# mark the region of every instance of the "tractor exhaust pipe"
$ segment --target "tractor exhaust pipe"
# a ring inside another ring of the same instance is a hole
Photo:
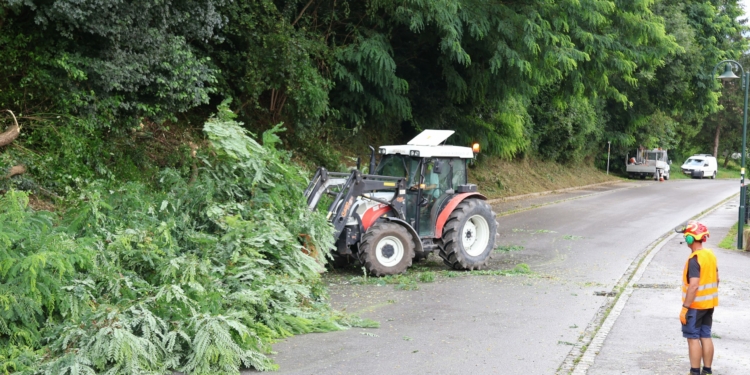
[[[368,146],[371,152],[370,154],[370,158],[368,174],[374,174],[375,170],[375,150],[373,146]]]

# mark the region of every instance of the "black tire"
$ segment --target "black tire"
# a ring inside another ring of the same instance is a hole
[[[711,178],[712,179],[716,179],[717,173],[715,170]]]
[[[484,201],[476,199],[467,199],[459,204],[450,215],[444,227],[442,235],[443,246],[439,254],[446,265],[453,269],[460,270],[477,270],[482,268],[487,262],[494,247],[497,228],[496,216],[489,205]],[[484,239],[486,235],[486,245]],[[466,245],[471,246],[466,249]]]
[[[415,239],[413,235],[403,226],[395,223],[383,221],[379,221],[371,226],[362,238],[358,254],[359,260],[369,273],[375,276],[391,275],[402,273],[412,265],[412,261],[414,257]]]

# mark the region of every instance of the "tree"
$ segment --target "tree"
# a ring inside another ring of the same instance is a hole
[[[708,116],[718,109],[717,83],[710,73],[716,63],[727,58],[736,58],[747,44],[740,34],[747,28],[735,20],[742,14],[737,1],[680,1],[664,0],[653,3],[653,12],[662,18],[668,33],[673,36],[679,47],[666,56],[654,69],[638,69],[638,85],[632,86],[615,82],[618,87],[622,87],[632,104],[624,107],[615,102],[608,102],[606,110],[612,120],[607,124],[607,137],[620,141],[613,142],[615,152],[625,154],[626,149],[634,146],[663,147],[671,150],[673,157],[677,159],[691,155],[696,151],[699,135]]]
[[[207,103],[216,72],[210,68],[208,57],[195,56],[193,44],[216,38],[216,30],[224,25],[227,19],[217,12],[224,0],[195,0],[179,1],[133,0],[124,2],[56,0],[52,1],[30,0],[3,0],[0,12],[5,20],[0,25],[0,48],[9,49],[11,58],[0,69],[1,85],[11,90],[0,98],[0,105],[34,109],[38,111],[72,111],[80,115],[100,117],[103,125],[132,122],[142,115],[159,119],[174,116],[174,112],[183,112],[200,104]]]

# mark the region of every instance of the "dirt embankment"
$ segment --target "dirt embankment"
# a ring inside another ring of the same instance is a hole
[[[480,191],[491,199],[548,191],[618,180],[621,179],[611,174],[609,175],[592,166],[581,164],[562,165],[558,163],[535,160],[528,158],[520,160],[506,161],[493,158],[486,159],[470,168],[469,175],[470,182],[478,185]]]

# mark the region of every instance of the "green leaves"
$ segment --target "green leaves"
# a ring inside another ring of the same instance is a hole
[[[289,154],[278,149],[280,125],[264,134],[262,146],[233,119],[233,115],[224,104],[217,115],[203,127],[211,143],[197,158],[203,163],[191,181],[172,170],[163,171],[160,185],[150,187],[134,182],[121,184],[98,181],[69,196],[59,218],[49,213],[29,210],[27,194],[12,190],[0,197],[0,348],[0,357],[9,360],[5,372],[26,369],[53,374],[120,373],[161,373],[178,370],[190,373],[237,373],[242,366],[268,371],[277,367],[266,356],[272,339],[300,333],[342,329],[328,306],[319,280],[328,251],[333,245],[332,230],[324,217],[307,209],[303,197],[304,179],[301,171],[289,163]],[[44,361],[27,361],[36,349],[45,355]]]
[[[15,36],[29,38],[29,50],[19,50],[17,63],[4,67],[4,86],[32,87],[32,93],[11,98],[19,101],[18,106],[43,105],[47,111],[76,112],[126,125],[142,116],[163,119],[208,102],[208,95],[214,91],[213,85],[216,81],[216,70],[210,67],[210,59],[206,56],[196,56],[193,41],[207,41],[216,37],[216,31],[224,25],[227,19],[217,12],[223,0],[158,1],[146,0],[124,3],[63,1],[54,2],[34,1],[11,1],[8,5],[8,22],[3,24],[2,35],[11,37],[6,41],[11,44]],[[27,76],[22,71],[35,72]]]

